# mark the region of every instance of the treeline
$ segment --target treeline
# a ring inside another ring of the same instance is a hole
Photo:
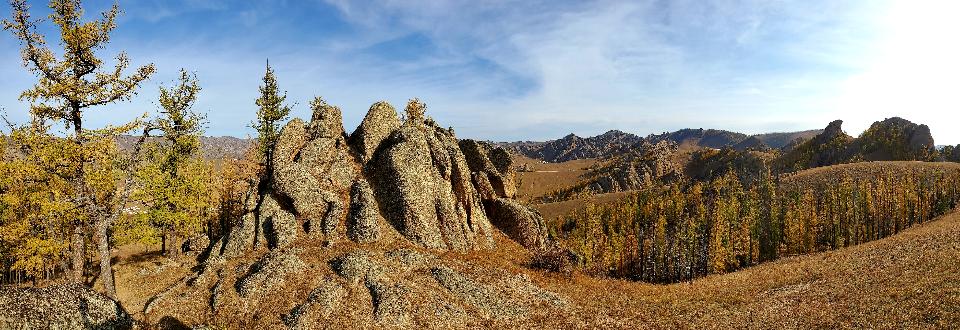
[[[197,77],[182,68],[176,81],[159,89],[157,116],[144,115],[130,122],[110,122],[101,128],[91,128],[87,119],[93,111],[106,111],[104,106],[131,100],[156,71],[153,63],[130,69],[130,59],[121,51],[108,66],[101,58],[121,11],[117,3],[92,21],[84,21],[80,1],[49,1],[49,20],[34,20],[26,0],[11,0],[11,17],[2,21],[2,26],[20,42],[23,67],[37,78],[36,84],[20,94],[20,100],[29,103],[29,122],[17,124],[3,116],[4,128],[0,134],[0,283],[34,284],[51,279],[64,279],[89,285],[99,280],[106,295],[116,296],[111,263],[115,246],[133,242],[162,245],[163,252],[176,256],[183,248],[183,240],[194,236],[199,242],[222,235],[244,211],[246,195],[265,170],[264,164],[270,157],[262,151],[271,150],[281,123],[290,112],[268,63],[258,100],[251,94],[251,105],[257,105],[257,121],[250,125],[257,130],[257,145],[242,159],[203,159],[199,149],[206,117],[193,109],[201,89]],[[117,139],[130,135],[139,137],[131,150],[120,150]],[[57,42],[48,44],[42,31],[59,30]],[[53,24],[52,28],[37,26],[45,21]],[[120,116],[136,115],[116,109]]]
[[[783,180],[767,175],[755,184],[744,187],[732,172],[707,183],[694,183],[639,191],[619,202],[600,206],[591,205],[549,225],[551,234],[562,241],[577,255],[581,267],[588,273],[659,283],[680,282],[707,275],[729,272],[782,257],[830,250],[878,239],[895,234],[915,224],[926,222],[953,209],[960,198],[960,168],[917,165],[911,170],[886,169],[869,176],[852,175],[844,172],[822,180],[794,182],[789,178]]]

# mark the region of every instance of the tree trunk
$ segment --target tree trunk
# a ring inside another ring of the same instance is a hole
[[[172,232],[169,232],[163,235],[164,249],[164,254],[169,257],[176,257],[180,255],[181,248],[176,234]]]
[[[84,259],[85,255],[84,250],[84,237],[82,227],[78,224],[74,229],[72,236],[72,280],[76,283],[83,283],[84,263]]]
[[[100,278],[104,288],[105,294],[111,298],[116,299],[116,289],[114,284],[111,263],[111,258],[109,244],[109,238],[107,234],[108,225],[106,219],[98,221],[97,228],[97,242],[100,259]]]

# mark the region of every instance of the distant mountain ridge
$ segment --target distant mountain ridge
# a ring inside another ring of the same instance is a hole
[[[200,148],[201,156],[205,159],[211,160],[222,159],[239,159],[243,157],[245,152],[252,146],[254,140],[228,136],[212,137],[202,136],[200,140],[201,147]],[[121,150],[132,150],[133,146],[139,138],[139,136],[124,135],[119,137],[117,142]],[[158,139],[156,136],[150,139]]]
[[[627,152],[646,140],[639,136],[617,130],[611,130],[603,134],[592,137],[583,138],[571,133],[560,139],[543,142],[520,142],[496,143],[506,149],[525,156],[550,162],[562,162],[579,159],[594,158],[601,158]]]
[[[556,163],[579,159],[612,157],[646,145],[667,142],[680,146],[687,145],[717,149],[729,147],[742,151],[749,149],[783,149],[796,140],[807,140],[818,134],[823,130],[812,130],[793,132],[783,132],[752,135],[723,130],[702,129],[686,129],[643,137],[617,130],[611,130],[600,135],[584,138],[571,133],[560,139],[541,142],[524,141],[495,143],[506,149],[531,158]]]

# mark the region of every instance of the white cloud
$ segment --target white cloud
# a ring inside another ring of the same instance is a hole
[[[499,139],[556,138],[571,131],[588,136],[613,128],[644,134],[689,127],[716,127],[753,133],[824,127],[832,119],[843,118],[852,134],[889,113],[931,124],[938,142],[960,143],[936,120],[953,101],[950,86],[957,86],[956,52],[944,51],[945,38],[960,28],[946,17],[932,19],[911,2],[892,7],[885,1],[608,1],[567,3],[552,1],[412,1],[386,0],[367,2],[327,0],[350,25],[350,33],[326,36],[323,31],[281,31],[282,13],[258,10],[255,32],[239,36],[204,30],[173,40],[139,40],[132,36],[115,39],[115,47],[129,49],[132,59],[155,62],[160,70],[135,103],[118,106],[127,109],[151,109],[157,83],[170,80],[180,66],[197,71],[204,89],[199,107],[210,111],[212,134],[246,135],[254,113],[252,104],[266,58],[270,58],[291,101],[299,102],[294,114],[308,118],[307,102],[317,94],[343,107],[346,129],[358,124],[370,104],[384,98],[400,108],[408,98],[418,96],[430,105],[430,113],[445,125],[454,126],[462,137]],[[432,50],[412,59],[394,60],[360,54],[370,46],[413,35],[427,37]],[[0,73],[19,70],[0,93],[26,88],[30,77],[5,60]],[[321,36],[298,44],[284,44],[271,38],[289,33]],[[220,10],[224,7],[186,6],[176,10]],[[134,11],[142,6],[137,5],[127,10],[132,19],[151,20]],[[957,8],[930,9],[947,16]],[[153,14],[163,15],[163,2]],[[1,104],[12,104],[5,93]],[[898,83],[906,77],[912,84]],[[477,62],[493,63],[487,68]]]

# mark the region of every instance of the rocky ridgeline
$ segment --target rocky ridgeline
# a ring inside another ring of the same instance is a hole
[[[672,159],[677,150],[677,144],[666,141],[661,141],[656,143],[645,143],[619,157],[613,158],[609,161],[598,165],[591,169],[587,177],[587,186],[592,192],[603,193],[626,191],[650,187],[656,184],[668,184],[683,178],[683,171]]]
[[[731,147],[739,151],[750,150],[761,150],[766,151],[770,149],[785,150],[795,140],[806,140],[820,133],[820,130],[758,134],[749,136],[741,133],[711,129],[683,129],[676,131],[642,137],[616,130],[612,130],[598,136],[583,138],[572,133],[560,139],[543,142],[533,142],[527,141],[503,143],[498,144],[514,153],[535,159],[556,163],[579,159],[596,158],[611,158],[660,142],[668,142],[680,145],[717,149]]]
[[[545,202],[553,202],[577,198],[583,194],[595,194],[628,191],[642,189],[665,184],[672,184],[685,178],[683,168],[674,161],[679,147],[671,141],[660,141],[655,143],[641,142],[631,149],[618,156],[605,158],[589,168],[587,173],[583,175],[580,182],[573,186],[541,197],[538,201]]]
[[[516,202],[516,181],[511,158],[505,150],[472,140],[458,140],[451,129],[441,128],[425,114],[425,106],[415,99],[406,107],[406,119],[402,121],[392,106],[382,101],[373,105],[358,128],[348,136],[343,129],[340,109],[321,102],[315,105],[310,123],[294,118],[282,128],[278,143],[272,151],[272,171],[247,195],[247,212],[227,234],[210,245],[208,256],[199,271],[152,299],[144,313],[158,316],[168,310],[205,309],[216,315],[233,312],[249,316],[270,308],[259,303],[267,298],[290,303],[279,322],[292,328],[316,327],[325,318],[347,319],[370,325],[409,325],[440,316],[443,322],[505,320],[530,314],[530,301],[561,305],[563,299],[537,289],[531,282],[513,283],[515,277],[494,275],[497,271],[459,262],[444,261],[437,256],[443,252],[483,251],[496,248],[498,235],[505,236],[531,251],[546,252],[552,250],[543,221],[538,212]]]
[[[866,161],[932,161],[938,158],[933,139],[928,126],[914,123],[898,117],[894,117],[875,122],[856,139],[848,135],[842,130],[842,120],[834,120],[819,134],[810,139],[795,144],[777,160],[776,168],[782,172],[788,172],[823,166]]]
[[[571,133],[561,139],[543,142],[522,142],[500,143],[501,146],[519,154],[535,159],[556,163],[579,159],[600,158],[614,156],[630,150],[636,145],[644,141],[642,137],[616,130],[612,130],[598,136],[583,138]]]

